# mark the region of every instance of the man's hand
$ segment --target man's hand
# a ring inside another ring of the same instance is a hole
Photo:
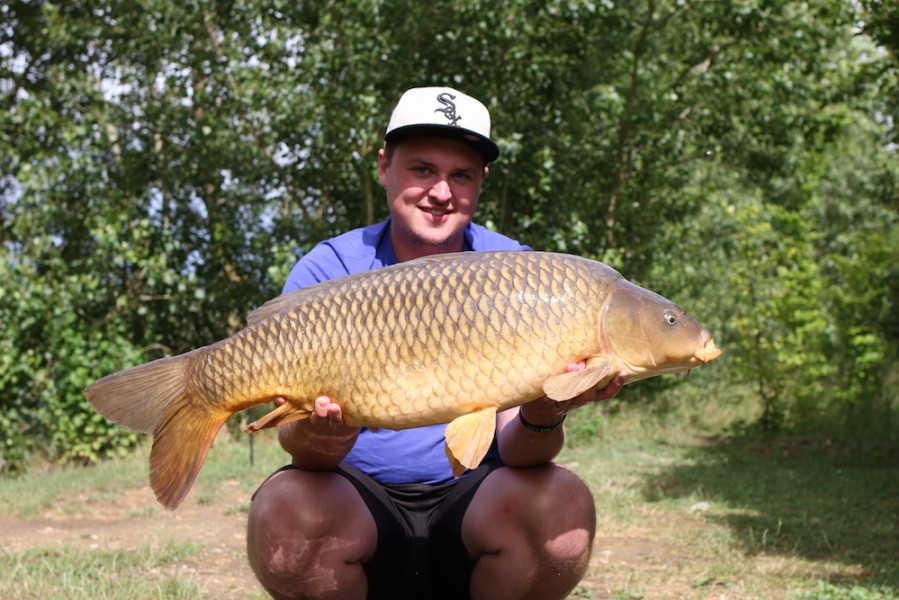
[[[293,464],[298,467],[315,470],[333,469],[340,463],[352,447],[360,431],[360,427],[351,427],[344,423],[340,405],[327,396],[319,396],[314,402],[313,411],[309,418],[281,426],[279,430],[279,440],[282,446],[293,458]],[[282,398],[277,398],[274,403],[281,406],[286,400]]]
[[[546,464],[558,455],[564,444],[564,428],[560,427],[544,432],[530,430],[520,423],[519,412],[522,418],[533,426],[549,428],[559,425],[567,412],[587,404],[606,400],[615,396],[621,388],[622,382],[617,376],[604,387],[591,389],[568,401],[557,402],[545,396],[516,408],[504,411],[497,416],[497,426],[500,455],[507,466],[526,467]],[[568,365],[565,372],[577,372],[586,368],[586,360]]]
[[[570,400],[556,403],[566,412],[570,411],[590,403],[604,401],[613,398],[620,390],[623,384],[621,378],[616,376],[605,386],[601,388],[593,388]],[[576,372],[586,370],[586,361],[579,361],[581,362],[569,364],[565,372]]]
[[[310,424],[315,427],[322,427],[326,424],[332,431],[338,431],[344,428],[341,406],[333,401],[327,396],[319,396],[314,403],[313,412],[310,418]]]
[[[620,390],[623,384],[621,377],[615,377],[603,388],[593,388],[576,397],[566,401],[554,401],[545,396],[522,406],[521,410],[524,418],[531,424],[543,426],[549,426],[557,423],[570,411],[591,403],[604,401],[613,398]],[[567,365],[565,372],[575,372],[584,370],[586,366],[586,360]]]

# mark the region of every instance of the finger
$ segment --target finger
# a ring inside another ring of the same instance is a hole
[[[594,388],[585,392],[569,401],[558,403],[562,410],[566,412],[583,406],[590,403],[604,401],[613,398],[620,390],[623,385],[623,383],[620,377],[614,377],[604,388]]]
[[[329,423],[333,427],[338,427],[343,424],[342,411],[340,406],[335,403],[331,403],[328,408],[328,417]]]
[[[568,364],[565,369],[566,374],[567,373],[583,371],[586,367],[586,359],[578,362]]]
[[[579,408],[596,400],[597,394],[595,388],[584,392],[580,395],[564,403],[563,410],[566,412]]]
[[[330,399],[326,396],[320,396],[315,399],[313,406],[313,412],[309,419],[313,422],[323,419],[327,419],[329,416],[330,408],[332,404]]]
[[[613,398],[620,390],[623,385],[623,383],[620,377],[616,377],[605,387],[595,391],[596,396],[595,401],[604,401]]]

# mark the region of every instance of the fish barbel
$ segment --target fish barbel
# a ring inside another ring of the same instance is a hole
[[[92,406],[110,421],[154,436],[150,459],[150,483],[160,503],[173,510],[186,496],[219,429],[233,413],[281,396],[288,401],[248,427],[252,431],[309,417],[316,396],[327,395],[341,406],[346,425],[396,430],[446,422],[447,455],[456,475],[479,464],[494,437],[496,413],[545,395],[561,402],[620,376],[625,384],[659,374],[686,371],[721,354],[708,330],[667,299],[634,284],[606,264],[570,255],[535,252],[467,252],[425,258],[331,280],[274,298],[248,317],[248,327],[217,343],[114,373],[89,385],[85,393]],[[566,365],[585,360],[586,369],[565,373]]]

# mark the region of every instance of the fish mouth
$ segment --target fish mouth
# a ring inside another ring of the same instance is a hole
[[[704,363],[694,355],[682,360],[669,362],[660,365],[656,364],[650,367],[645,366],[643,367],[626,363],[627,368],[621,372],[622,381],[626,384],[631,383],[659,375],[671,375],[689,371]]]
[[[709,338],[698,351],[694,353],[693,358],[703,364],[710,362],[722,354],[722,350],[718,348],[713,339]]]
[[[654,376],[666,374],[675,374],[685,372],[689,373],[693,368],[709,362],[721,355],[723,351],[716,345],[712,339],[708,338],[703,344],[693,355],[681,360],[666,362],[662,364],[655,364],[650,367],[641,367],[624,362],[627,366],[627,371],[622,373],[622,380],[627,384]]]

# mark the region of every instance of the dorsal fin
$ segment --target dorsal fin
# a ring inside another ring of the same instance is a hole
[[[292,291],[278,296],[268,301],[250,313],[247,317],[247,325],[251,326],[304,302],[311,296],[320,294],[332,287],[340,287],[352,285],[351,280],[362,279],[373,277],[375,272],[387,270],[396,271],[413,268],[422,263],[438,262],[455,259],[474,253],[445,253],[447,254],[432,255],[368,271],[347,275],[317,283],[301,289]]]
[[[247,325],[252,326],[296,305],[302,303],[304,298],[312,294],[317,286],[312,286],[280,295],[268,301],[247,316]]]

